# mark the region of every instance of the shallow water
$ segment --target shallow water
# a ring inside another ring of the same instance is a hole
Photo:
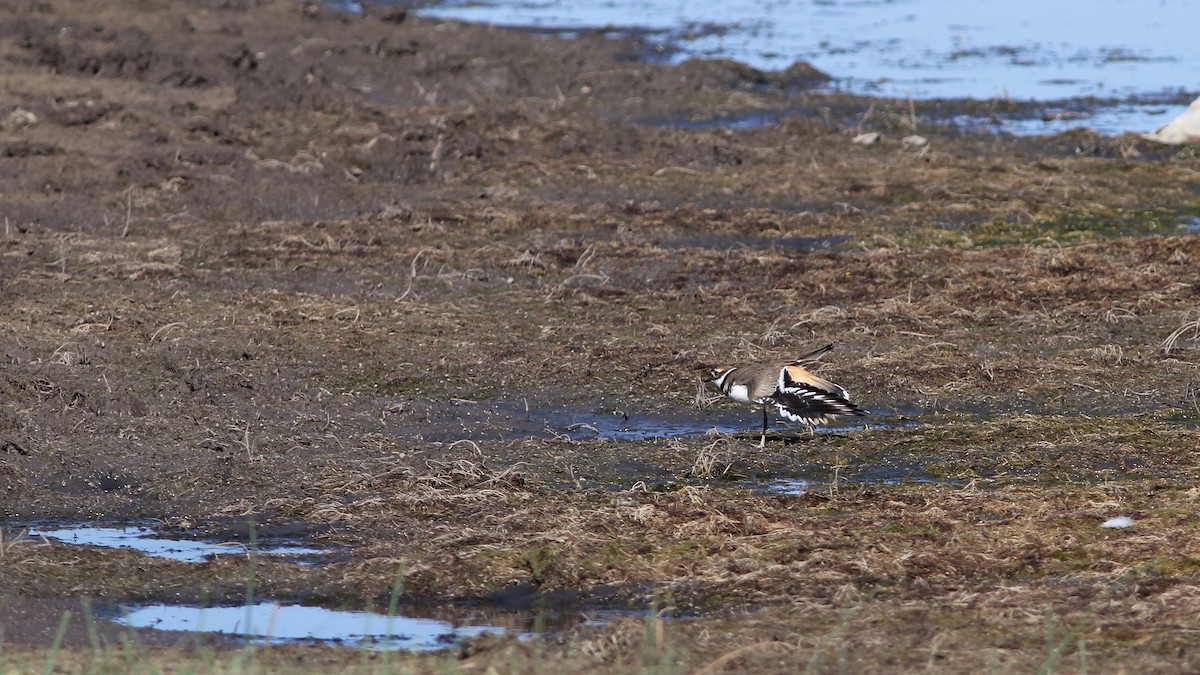
[[[442,650],[483,632],[510,633],[523,637],[579,624],[602,624],[612,615],[630,613],[622,610],[581,611],[509,611],[488,605],[466,608],[439,608],[438,616],[454,615],[455,620],[398,614],[392,617],[370,611],[334,610],[318,607],[265,601],[254,605],[203,607],[195,605],[151,604],[127,605],[101,618],[132,628],[220,634],[262,643],[279,644],[300,642],[365,648],[372,650]],[[137,525],[124,526],[80,525],[59,527],[37,526],[28,528],[28,537],[42,537],[73,545],[133,549],[149,555],[197,564],[221,555],[247,555],[251,549],[241,543],[167,539],[158,537],[152,527]],[[306,563],[320,563],[325,550],[265,538],[252,549],[257,556],[280,556]],[[416,615],[430,612],[429,608],[415,610]]]
[[[1086,128],[1103,135],[1117,136],[1127,132],[1140,132],[1149,131],[1164,125],[1185,109],[1186,105],[1165,104],[1161,102],[1125,102],[1080,100],[1068,105],[1048,105],[1039,112],[1035,110],[1023,115],[1005,114],[978,115],[962,114],[939,118],[918,118],[921,123],[949,125],[968,131],[986,131],[1000,135],[1023,136],[1051,135],[1074,129]],[[752,129],[773,125],[790,116],[804,116],[805,111],[782,110],[760,111],[708,120],[650,120],[649,124],[702,129],[721,127],[732,129]]]
[[[908,483],[936,485],[960,485],[959,481],[937,476],[927,471],[925,466],[915,463],[882,461],[874,464],[856,464],[838,469],[825,465],[808,465],[795,468],[799,476],[744,481],[738,486],[765,495],[802,495],[826,490],[837,484],[850,485],[872,484],[879,485],[898,485]]]
[[[230,555],[247,555],[250,549],[244,544],[236,542],[211,542],[160,537],[152,528],[144,526],[112,526],[81,524],[61,527],[31,527],[27,534],[32,537],[43,537],[69,544],[110,548],[123,548],[136,550],[146,555],[193,563],[203,562],[213,556]],[[294,542],[263,541],[255,544],[254,550],[256,554],[263,555],[308,558],[321,555],[323,550],[302,546]]]
[[[375,650],[435,650],[450,647],[460,640],[488,632],[505,633],[505,628],[488,625],[457,625],[436,619],[386,615],[372,612],[335,610],[291,604],[287,605],[271,602],[261,602],[251,606],[209,607],[157,604],[129,608],[110,620],[129,627],[225,634],[273,644],[308,642],[348,646],[359,646]]]
[[[1200,4],[1192,1],[1137,2],[1130,0],[1093,0],[1083,3],[1012,0],[1000,4],[986,0],[702,0],[611,0],[595,3],[542,0],[451,0],[418,10],[423,15],[552,31],[608,28],[653,31],[677,50],[674,60],[695,56],[731,58],[763,69],[780,70],[801,59],[834,76],[845,89],[866,94],[922,98],[993,98],[1052,100],[1086,96],[1109,97],[1171,94],[1181,89],[1200,90],[1200,42],[1194,39]]]
[[[1143,3],[1121,0],[1070,3],[1021,0],[999,3],[982,0],[737,0],[685,2],[678,0],[609,0],[600,4],[529,0],[452,0],[418,10],[423,15],[553,32],[606,29],[645,35],[675,62],[691,56],[734,59],[766,70],[780,70],[804,60],[836,78],[831,88],[858,94],[916,99],[951,98],[1057,101],[1086,98],[1127,101],[1092,105],[1085,119],[1007,120],[1000,130],[1020,135],[1051,133],[1084,126],[1106,135],[1153,130],[1181,113],[1200,88],[1200,41],[1194,39],[1194,27],[1200,19],[1200,1]],[[723,121],[725,126],[761,126],[767,118],[757,115]],[[963,119],[966,126],[983,126],[988,120]]]
[[[1040,116],[1028,117],[1003,116],[997,115],[982,117],[963,115],[956,116],[949,121],[961,128],[986,130],[1003,135],[1025,136],[1048,135],[1081,128],[1089,129],[1099,134],[1114,136],[1130,131],[1147,132],[1166,124],[1185,109],[1187,105],[1166,105],[1156,102],[1123,102],[1111,104],[1085,103],[1068,107],[1048,107]]]
[[[531,405],[528,412],[518,405],[460,402],[447,405],[428,404],[424,411],[424,431],[414,432],[411,428],[398,425],[392,433],[409,436],[418,435],[425,440],[440,442],[563,438],[579,441],[595,439],[634,442],[668,438],[756,432],[761,428],[761,413],[751,408],[733,405],[700,410],[689,409],[666,412],[640,412],[634,409],[603,405],[592,408],[549,404]],[[842,419],[817,428],[817,433],[842,432],[894,426],[887,415],[874,413],[867,419]],[[801,429],[799,425],[780,424],[772,427],[773,433]]]
[[[800,478],[792,478],[790,479],[779,479],[756,485],[755,487],[769,493],[784,495],[801,495],[806,494],[814,488],[814,482]]]

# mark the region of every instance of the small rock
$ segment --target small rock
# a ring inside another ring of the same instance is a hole
[[[854,137],[851,142],[855,144],[864,145],[871,145],[880,141],[882,137],[881,132],[868,132],[859,134]]]
[[[1045,122],[1081,120],[1085,119],[1089,116],[1084,113],[1076,111],[1059,111],[1055,112],[1046,112],[1042,114],[1041,119]]]
[[[0,129],[7,131],[15,131],[38,123],[39,119],[35,114],[19,107],[12,110],[0,123]]]
[[[393,203],[385,205],[381,211],[376,216],[382,220],[404,222],[412,222],[415,217],[413,210],[407,203]]]

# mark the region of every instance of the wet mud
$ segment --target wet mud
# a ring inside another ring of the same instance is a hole
[[[1197,667],[1186,630],[1197,611],[1194,523],[1200,341],[1197,153],[1085,130],[1017,138],[940,123],[948,113],[980,115],[1011,102],[877,100],[790,86],[773,75],[724,61],[652,62],[635,36],[547,36],[417,18],[398,8],[351,13],[300,2],[148,2],[137,10],[48,0],[0,9],[0,170],[4,184],[0,263],[0,617],[5,643],[36,654],[50,644],[65,611],[64,658],[88,659],[89,637],[80,602],[227,606],[259,601],[386,613],[389,604],[640,613],[567,624],[536,644],[516,634],[466,639],[454,657],[464,669],[572,668],[626,672],[654,653],[680,668],[907,670],[1035,670],[1046,662],[1048,633],[1096,670],[1183,671]],[[758,414],[699,389],[701,374],[721,365],[797,354],[834,341],[822,370],[872,413],[865,427],[773,430],[766,448],[756,450]],[[190,562],[28,536],[28,524],[138,525],[151,521],[158,533],[211,542],[282,538],[333,552],[318,562],[221,554]],[[647,121],[724,119],[769,110],[790,112],[754,128]],[[146,629],[137,632],[151,658],[196,637]],[[114,646],[129,629],[105,623],[100,638]],[[866,129],[883,134],[870,146],[851,142]],[[332,649],[320,663],[359,663]],[[1119,515],[1133,518],[1130,528],[1099,527]],[[242,643],[215,638],[200,642],[219,650]]]

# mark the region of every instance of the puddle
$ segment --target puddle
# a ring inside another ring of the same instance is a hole
[[[961,485],[961,482],[932,475],[919,465],[903,463],[886,463],[871,465],[860,464],[844,468],[840,473],[827,466],[812,467],[799,473],[808,473],[809,477],[795,477],[745,481],[741,486],[757,493],[768,495],[800,495],[827,490],[834,480],[843,485],[866,484],[883,485],[916,484],[939,485]]]
[[[805,479],[795,478],[797,479],[780,479],[763,484],[757,485],[761,490],[769,493],[783,495],[802,495],[806,494],[814,487],[814,483]]]
[[[703,436],[713,432],[730,434],[746,431],[753,426],[754,417],[729,411],[706,411],[688,416],[642,415],[610,412],[598,414],[567,410],[549,417],[549,422],[562,429],[564,434],[573,440],[585,440],[596,439],[636,442],[664,438],[695,436]]]
[[[1184,223],[1183,225],[1189,232],[1193,233],[1200,234],[1200,216],[1192,218]]]
[[[120,615],[111,618],[112,622],[135,628],[224,634],[267,644],[316,643],[337,646],[357,646],[375,650],[434,650],[448,648],[460,641],[486,632],[505,633],[506,628],[489,625],[457,625],[437,619],[394,616],[364,611],[332,610],[301,605],[261,602],[251,606],[206,607],[158,604],[126,608]]]
[[[731,433],[744,427],[737,427],[733,419],[725,415],[698,417],[692,419],[657,416],[642,416],[611,413],[603,414],[588,414],[575,411],[552,416],[550,422],[561,428],[564,434],[573,440],[599,439],[636,442],[654,439],[684,436],[702,436],[711,432]]]
[[[586,413],[582,411],[567,411],[561,416],[553,416],[549,419],[565,429],[568,436],[574,440],[597,438],[608,440],[637,441],[685,436],[703,436],[711,433],[732,434],[746,433],[757,436],[761,429],[761,413],[748,407],[741,409],[735,407],[731,409],[713,409],[691,412],[685,415],[640,415],[624,413]],[[891,428],[905,428],[917,426],[915,422],[908,421],[888,422],[886,416],[873,411],[867,421],[860,418],[838,420],[816,428],[816,433],[836,433]],[[800,424],[773,423],[770,433],[807,433]]]
[[[757,432],[761,424],[761,414],[749,407],[729,406],[702,410],[684,409],[677,411],[644,413],[608,405],[589,408],[560,405],[531,405],[527,412],[520,404],[487,404],[468,402],[447,405],[431,402],[407,402],[408,417],[389,425],[390,433],[435,442],[536,439],[603,440],[638,442],[656,439],[704,436],[714,432],[728,434]],[[817,433],[857,431],[898,426],[885,420],[889,416],[875,412],[866,420],[852,419],[842,420],[817,428]],[[803,430],[797,425],[774,426],[775,432]],[[899,426],[912,426],[911,421]]]
[[[290,644],[301,643],[362,648],[373,651],[403,650],[426,651],[451,648],[463,640],[488,632],[526,638],[563,631],[576,626],[601,626],[616,618],[644,615],[645,610],[622,609],[516,610],[498,608],[494,605],[464,606],[444,606],[436,609],[411,607],[402,609],[394,616],[363,610],[336,610],[270,601],[263,601],[253,605],[202,607],[194,605],[147,604],[124,606],[104,618],[116,624],[133,628],[223,635],[259,644]]]
[[[1174,2],[1139,3],[1134,13],[1128,0],[1094,0],[1085,5],[1032,0],[944,2],[940,0],[858,0],[854,2],[831,0],[701,0],[684,4],[670,0],[609,0],[605,2],[531,2],[527,0],[448,0],[417,9],[422,15],[509,26],[550,33],[602,29],[617,33],[645,33],[657,51],[676,63],[690,57],[728,58],[765,70],[783,70],[800,59],[833,76],[839,89],[859,94],[903,98],[1061,100],[1084,97],[1112,98],[1193,90],[1200,86],[1200,41],[1194,40],[1194,7]]]
[[[69,544],[110,548],[123,548],[136,550],[146,555],[167,558],[183,562],[196,563],[203,562],[214,556],[231,555],[246,555],[250,550],[245,544],[237,542],[208,542],[196,540],[167,538],[160,536],[148,526],[112,526],[78,525],[76,526],[47,528],[31,527],[28,532],[29,537],[43,537]],[[264,555],[299,558],[303,563],[326,553],[320,549],[302,546],[292,542],[277,542],[267,540],[256,543],[255,552],[259,555]]]
[[[261,644],[305,643],[364,648],[370,650],[437,650],[452,647],[460,641],[488,632],[512,634],[522,638],[579,625],[599,625],[613,616],[631,614],[622,610],[573,611],[553,610],[528,611],[499,609],[490,605],[458,607],[418,608],[411,613],[422,615],[434,610],[439,618],[401,614],[394,616],[368,611],[334,610],[318,607],[266,601],[251,605],[203,607],[196,605],[148,604],[121,606],[119,610],[104,612],[104,619],[130,628],[203,633],[227,636]],[[63,527],[29,527],[28,537],[42,537],[74,545],[133,549],[149,555],[197,564],[221,555],[247,555],[250,548],[239,542],[220,543],[162,538],[150,526],[83,526]],[[316,563],[329,551],[278,540],[260,539],[254,548],[256,555],[284,557],[307,563]]]

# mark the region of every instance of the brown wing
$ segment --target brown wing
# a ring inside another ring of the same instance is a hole
[[[849,399],[849,394],[844,388],[826,379],[816,375],[795,364],[789,364],[780,370],[777,386],[778,390],[783,391],[792,383],[798,383],[834,394],[843,399]]]

